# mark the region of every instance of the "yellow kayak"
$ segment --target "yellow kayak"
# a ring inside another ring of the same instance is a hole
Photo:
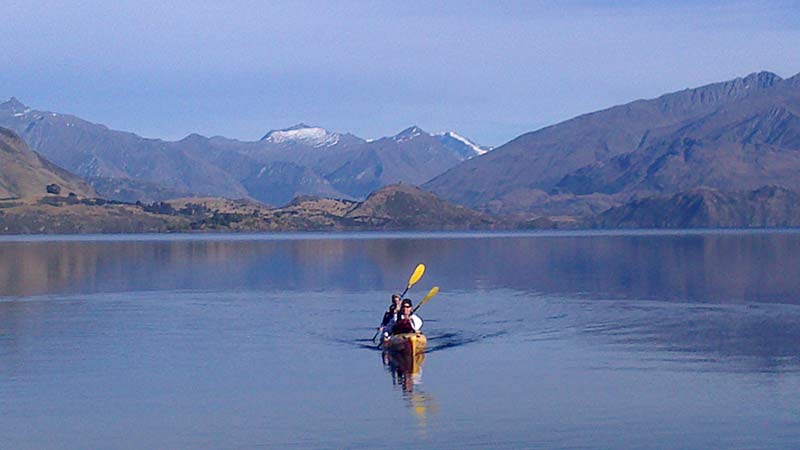
[[[420,332],[414,333],[405,333],[392,335],[383,340],[383,349],[388,352],[405,353],[411,355],[413,355],[424,352],[426,346],[427,340],[426,336]]]

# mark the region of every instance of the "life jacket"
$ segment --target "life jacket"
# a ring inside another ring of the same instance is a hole
[[[413,333],[416,331],[414,328],[410,318],[401,319],[396,322],[392,330],[392,334]]]
[[[411,333],[418,332],[422,325],[422,319],[413,314],[409,318],[405,319],[398,319],[392,330],[392,334]]]

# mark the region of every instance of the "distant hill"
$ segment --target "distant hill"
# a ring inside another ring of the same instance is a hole
[[[612,208],[600,215],[594,222],[597,227],[614,229],[619,228],[752,228],[775,227],[800,227],[800,195],[784,188],[773,186],[768,186],[747,192],[725,192],[708,188],[700,188],[668,196],[659,196],[633,201],[623,206]]]
[[[12,129],[56,164],[90,181],[101,196],[116,200],[149,202],[190,195],[256,199],[268,204],[283,205],[297,195],[315,195],[342,198],[361,199],[379,187],[398,182],[420,184],[476,154],[481,148],[464,138],[457,142],[454,132],[437,138],[414,126],[392,137],[369,141],[348,133],[331,132],[320,127],[302,124],[266,133],[260,141],[246,142],[220,137],[205,137],[195,133],[177,142],[143,138],[132,133],[112,130],[71,115],[34,110],[13,98],[0,105],[0,125]]]
[[[305,196],[298,197],[281,208],[270,208],[256,201],[201,197],[189,197],[145,204],[125,204],[98,199],[58,196],[52,196],[28,201],[0,200],[0,233],[108,233],[141,232],[240,231],[411,230],[457,230],[510,228],[515,226],[514,222],[506,221],[450,204],[414,187],[403,185],[393,185],[379,189],[363,202]]]
[[[457,230],[501,228],[510,226],[508,222],[458,205],[454,205],[416,187],[398,184],[384,187],[374,192],[364,201],[347,213],[345,217],[357,223],[380,229],[428,229],[432,230],[453,229]]]
[[[40,197],[48,195],[47,186],[52,184],[51,191],[65,195],[72,193],[82,197],[95,195],[93,189],[86,183],[78,177],[53,164],[28,147],[26,143],[12,131],[4,128],[0,128],[0,198],[25,198]]]
[[[631,199],[707,186],[722,189],[750,189],[769,184],[779,184],[795,189],[800,185],[799,121],[800,75],[784,80],[770,72],[760,72],[746,77],[664,95],[653,100],[641,100],[578,117],[519,137],[483,156],[466,161],[425,184],[424,188],[450,201],[493,213],[564,214],[583,215],[625,203]]]

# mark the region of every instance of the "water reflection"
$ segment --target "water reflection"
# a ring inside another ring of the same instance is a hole
[[[745,233],[740,234],[676,235],[557,235],[543,236],[531,235],[493,238],[451,239],[447,234],[427,239],[326,239],[202,241],[198,240],[119,242],[0,242],[0,296],[24,296],[57,292],[116,292],[159,289],[252,289],[331,290],[395,289],[406,281],[408,269],[423,261],[428,267],[426,278],[435,277],[437,283],[451,290],[486,290],[502,288],[536,292],[618,298],[670,300],[711,303],[742,303],[751,302],[800,303],[800,233]]]
[[[381,356],[383,365],[391,374],[393,386],[399,387],[409,408],[418,420],[419,430],[424,433],[426,428],[428,415],[437,413],[438,408],[434,397],[421,388],[422,380],[422,366],[426,356],[426,352],[417,352],[413,354],[401,352],[391,352],[383,351]]]

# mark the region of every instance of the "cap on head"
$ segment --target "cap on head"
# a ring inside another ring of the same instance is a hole
[[[402,306],[413,306],[412,303],[411,299],[407,298],[402,300]]]

